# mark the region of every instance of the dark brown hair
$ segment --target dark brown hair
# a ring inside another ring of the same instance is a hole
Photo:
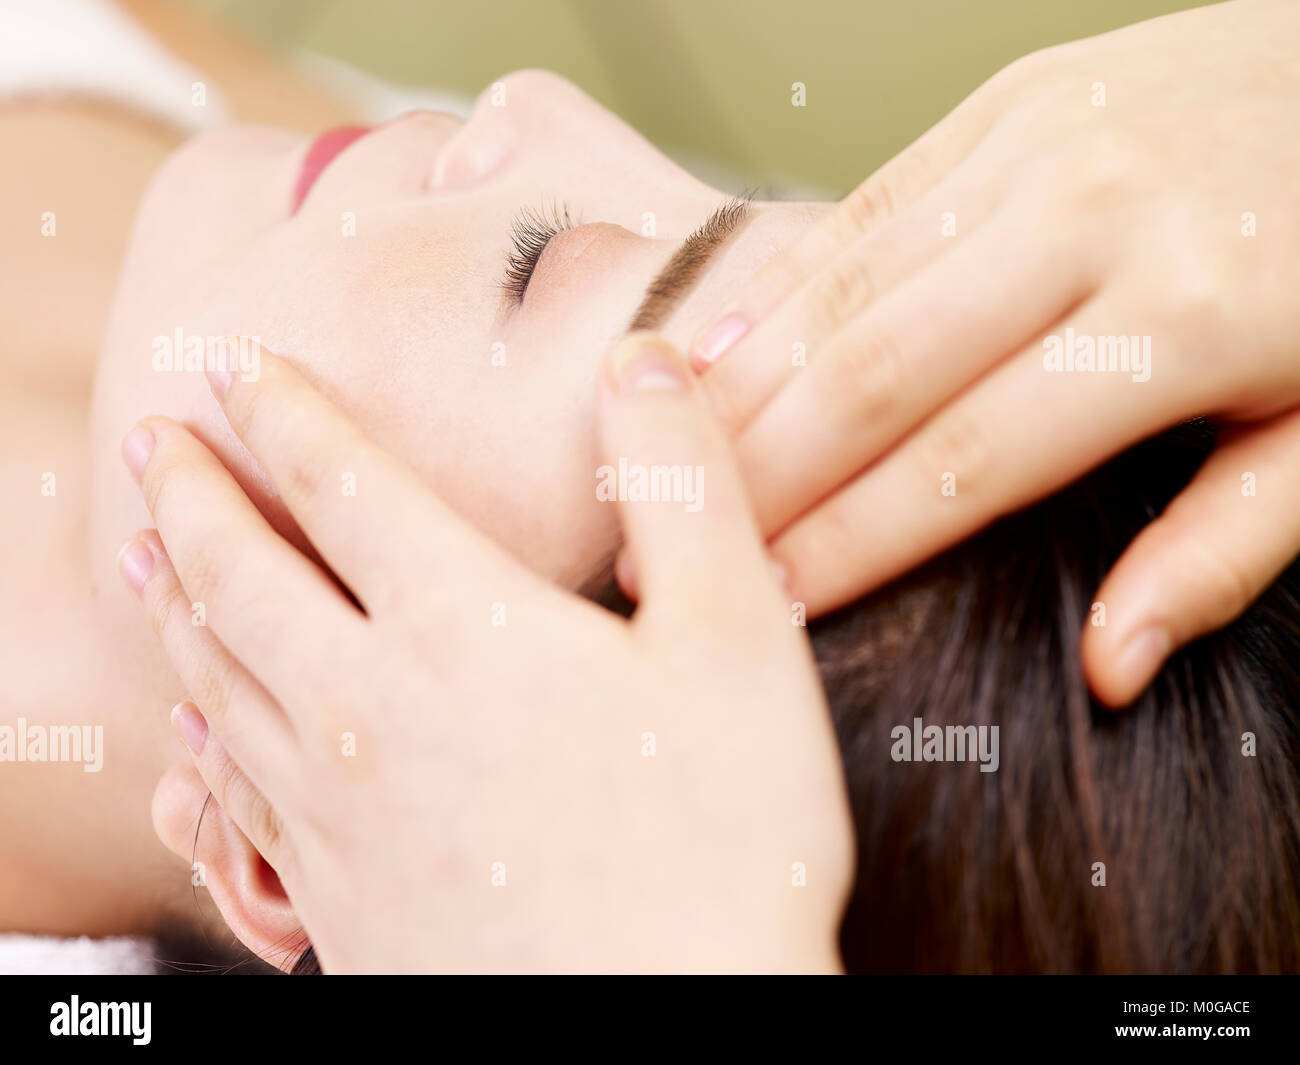
[[[1238,622],[1175,655],[1136,704],[1117,714],[1090,701],[1079,661],[1080,637],[1101,579],[1133,538],[1190,478],[1214,442],[1209,426],[1197,422],[1143,445],[1051,499],[1009,518],[864,602],[818,625],[813,638],[844,755],[858,840],[860,871],[841,937],[846,964],[854,970],[998,972],[1226,972],[1296,970],[1300,956],[1300,567],[1291,567]],[[927,724],[1000,725],[1000,768],[986,775],[973,764],[897,763],[890,759],[890,728],[918,716]],[[1097,862],[1104,863],[1105,885],[1095,885]]]
[[[1176,653],[1138,703],[1116,714],[1089,699],[1078,648],[1100,580],[1128,544],[1188,480],[1214,444],[1213,429],[1199,420],[1143,444],[1053,497],[1002,521],[887,587],[809,628],[841,747],[858,843],[858,875],[840,939],[849,971],[910,972],[1195,972],[1296,971],[1300,962],[1300,566],[1292,566],[1237,623]],[[916,718],[928,726],[999,726],[1000,768],[984,774],[976,762],[895,762],[891,730]],[[621,597],[609,586],[598,598],[617,607]]]
[[[841,746],[857,837],[859,870],[841,933],[842,956],[850,972],[1294,972],[1300,964],[1300,566],[1293,566],[1235,624],[1176,653],[1138,703],[1117,714],[1091,701],[1081,670],[1078,646],[1096,588],[1126,546],[1186,483],[1214,444],[1213,429],[1197,421],[1141,445],[1059,494],[1000,522],[889,586],[809,628]],[[976,762],[895,762],[891,730],[918,717],[928,726],[999,726],[1000,765],[984,774]],[[605,574],[592,598],[626,615],[633,609]],[[295,971],[319,971],[310,948]]]

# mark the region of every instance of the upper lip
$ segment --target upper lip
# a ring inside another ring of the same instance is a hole
[[[358,125],[347,125],[333,128],[320,134],[311,142],[303,159],[292,197],[291,214],[296,213],[320,175],[344,149],[371,131],[371,127]]]

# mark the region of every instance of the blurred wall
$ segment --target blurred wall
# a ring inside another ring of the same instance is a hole
[[[689,163],[713,160],[742,184],[845,191],[925,130],[995,71],[1025,53],[1194,5],[1187,0],[618,0],[181,0],[217,14],[272,45],[303,47],[342,59],[389,80],[454,89],[472,96],[504,72],[530,66],[550,68],[570,78],[669,153]],[[791,106],[791,84],[807,85],[807,107]]]

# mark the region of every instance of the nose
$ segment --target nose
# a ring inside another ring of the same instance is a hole
[[[506,116],[483,108],[480,104],[470,120],[462,125],[443,146],[435,159],[431,179],[431,186],[434,190],[451,192],[473,187],[502,169],[519,143],[513,126]]]
[[[539,150],[554,149],[570,123],[583,123],[591,117],[590,100],[565,79],[548,71],[524,69],[506,75],[492,82],[478,96],[472,117],[439,155],[431,180],[433,189],[452,191],[470,187],[500,173],[512,158],[518,158],[531,142]]]

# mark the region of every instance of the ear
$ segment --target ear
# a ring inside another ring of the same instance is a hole
[[[251,952],[285,971],[290,971],[310,943],[277,874],[212,797],[189,759],[171,766],[155,790],[152,809],[155,831],[166,846],[192,866],[192,882],[198,890],[206,889],[232,932]]]

